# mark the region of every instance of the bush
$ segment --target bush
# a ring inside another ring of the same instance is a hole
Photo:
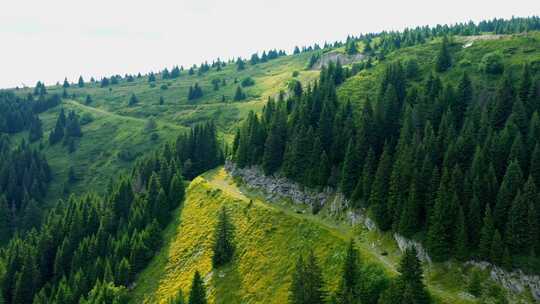
[[[251,86],[255,84],[255,82],[251,77],[247,77],[245,78],[241,81],[242,88],[243,87],[247,87]]]
[[[86,112],[82,115],[80,122],[81,125],[85,125],[91,123],[94,119],[94,118],[90,113]]]
[[[293,77],[298,77],[300,73],[298,72],[300,71],[293,71],[292,76]]]
[[[502,57],[499,53],[493,52],[495,53],[489,53],[483,56],[481,60],[480,67],[480,71],[481,71],[487,74],[502,74],[504,70],[504,66],[502,61]]]
[[[166,84],[162,84],[164,85],[161,85],[160,89],[163,90],[167,90],[168,89],[168,85]]]

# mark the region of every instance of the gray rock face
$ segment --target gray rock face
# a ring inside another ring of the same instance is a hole
[[[505,288],[515,293],[521,293],[529,290],[536,301],[540,301],[540,276],[536,275],[527,275],[521,270],[515,270],[511,272],[506,271],[501,268],[484,261],[479,262],[475,261],[468,261],[466,264],[475,266],[483,270],[489,270],[491,279],[497,282]]]
[[[366,56],[360,53],[352,55],[345,54],[336,52],[331,52],[322,54],[321,58],[313,65],[312,69],[320,69],[327,66],[330,62],[337,63],[338,61],[343,65],[347,65],[363,60]]]
[[[232,176],[241,178],[250,187],[259,189],[263,191],[266,199],[270,201],[274,201],[285,198],[289,198],[296,204],[307,204],[312,207],[322,207],[330,200],[333,194],[329,188],[322,192],[318,192],[304,188],[286,178],[277,176],[265,176],[260,167],[240,168],[236,167],[232,162],[227,162],[224,167]],[[331,201],[333,209],[337,211],[344,208],[341,201],[335,199]]]
[[[433,263],[432,262],[432,261],[424,247],[423,247],[421,243],[409,239],[404,237],[397,233],[394,233],[394,238],[399,247],[400,251],[404,252],[406,250],[413,247],[415,248],[417,252],[417,256],[420,260],[429,264]]]

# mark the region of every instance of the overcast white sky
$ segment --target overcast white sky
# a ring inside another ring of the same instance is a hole
[[[0,88],[35,84],[38,79],[50,84],[63,80],[67,76],[70,81],[75,81],[80,74],[87,79],[91,76],[99,77],[115,74],[146,72],[177,64],[185,66],[220,57],[226,59],[272,48],[284,49],[290,52],[295,45],[310,45],[316,42],[342,40],[349,34],[397,29],[419,25],[458,22],[471,20],[476,21],[496,17],[527,16],[540,14],[540,0],[489,1],[485,0],[377,0],[205,0],[153,0],[149,1],[97,0],[88,1],[66,0],[2,0],[0,6]]]

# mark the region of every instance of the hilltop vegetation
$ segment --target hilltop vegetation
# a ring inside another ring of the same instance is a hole
[[[397,253],[391,259],[361,240],[354,246],[355,230],[247,197],[224,179],[199,177],[229,157],[241,167],[260,165],[267,174],[280,174],[312,190],[330,188],[347,196],[353,210],[366,210],[383,232],[396,232],[425,243],[434,261],[483,259],[510,269],[517,267],[536,273],[540,268],[536,253],[540,248],[540,212],[537,204],[540,175],[540,84],[539,17],[409,29],[348,37],[345,42],[296,48],[290,57],[276,49],[247,59],[219,60],[186,68],[176,66],[144,75],[118,75],[46,86],[40,82],[33,88],[14,89],[0,94],[0,162],[0,239],[8,241],[0,251],[0,303],[127,303],[180,301],[190,288],[190,304],[221,302],[304,303],[303,294],[341,304],[349,304],[361,297],[363,303],[433,302],[469,303],[473,296],[463,295],[463,276],[422,278],[422,270],[414,251],[405,253],[401,269],[396,270]],[[471,293],[478,298],[503,301],[504,293],[477,278]],[[227,234],[232,223],[235,237],[218,244],[212,238],[219,209],[230,221],[222,231]],[[184,208],[184,178],[192,179]],[[345,58],[354,58],[346,65],[322,58]],[[226,257],[211,265],[215,251]]]

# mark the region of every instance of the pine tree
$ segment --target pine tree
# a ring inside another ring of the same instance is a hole
[[[183,200],[185,195],[185,191],[184,180],[182,176],[182,175],[177,173],[174,176],[171,180],[171,184],[169,187],[169,205],[171,210],[177,207]]]
[[[404,290],[402,303],[411,303],[426,304],[431,302],[430,296],[423,282],[423,274],[420,260],[418,259],[416,249],[413,246],[405,251],[401,260],[399,268],[400,275],[398,279],[404,284]]]
[[[509,211],[513,201],[519,189],[523,183],[523,176],[521,170],[517,161],[514,160],[508,165],[507,170],[497,195],[497,200],[496,205],[493,216],[495,225],[500,231],[504,231],[505,226],[507,221]]]
[[[502,129],[511,113],[514,101],[514,91],[511,79],[509,75],[505,75],[500,85],[498,87],[494,107],[492,114],[492,126],[498,130]]]
[[[342,168],[340,188],[342,193],[344,194],[346,198],[350,198],[358,181],[360,162],[359,158],[360,156],[358,152],[356,143],[354,139],[350,139]]]
[[[529,64],[526,62],[523,66],[521,77],[519,85],[518,94],[520,99],[526,106],[527,112],[529,116],[534,112],[534,103],[529,101],[529,97],[532,87],[532,79]]]
[[[196,271],[194,275],[190,292],[189,297],[188,304],[206,304],[207,302],[206,293],[206,289],[203,281],[198,271]]]
[[[472,83],[467,73],[464,73],[460,79],[458,85],[456,97],[454,101],[451,105],[451,109],[454,120],[454,124],[457,129],[460,130],[463,124],[465,118],[465,114],[468,106],[472,103],[473,92],[472,91]]]
[[[341,279],[336,292],[336,298],[338,304],[351,304],[356,303],[357,299],[359,295],[358,291],[360,276],[360,272],[358,258],[359,258],[357,250],[356,250],[354,241],[351,239],[348,246],[346,255],[342,270]]]
[[[218,268],[230,262],[233,258],[235,249],[234,238],[234,227],[224,206],[220,211],[217,223],[215,228],[214,237],[213,252],[212,263],[214,268]]]
[[[316,259],[312,251],[311,250],[305,263],[301,255],[297,261],[294,275],[293,273],[292,283],[290,289],[289,303],[294,304],[321,304],[325,303],[324,281],[323,283],[321,270],[317,264]]]
[[[529,202],[534,201],[538,199],[535,185],[531,178],[529,178],[523,189],[523,193],[519,192],[518,193],[512,203],[509,213],[508,220],[506,224],[505,240],[511,254],[519,254],[524,252],[528,252],[531,242],[529,234],[530,230],[528,214],[529,214]]]
[[[245,99],[246,99],[246,94],[242,91],[241,86],[237,86],[233,99],[235,101],[241,101]]]
[[[374,218],[380,229],[385,230],[389,229],[391,225],[391,221],[390,212],[387,207],[387,200],[386,202],[388,183],[389,185],[389,176],[392,164],[389,145],[386,145],[383,153],[379,162],[374,181],[373,182],[369,200],[369,206],[373,209]]]
[[[0,195],[0,243],[5,244],[7,243],[11,236],[11,219],[10,212],[7,201],[4,195]]]
[[[529,172],[537,187],[540,187],[540,142],[536,144],[531,156],[531,160],[529,168]]]
[[[63,84],[63,88],[69,88],[70,86],[69,81],[68,83],[67,76],[64,80]]]
[[[436,59],[436,71],[439,72],[444,72],[449,69],[452,63],[451,57],[449,49],[449,44],[448,37],[444,35],[442,42],[439,52]]]
[[[458,195],[455,193],[450,185],[450,177],[448,172],[446,169],[443,174],[435,203],[434,209],[431,217],[429,220],[429,224],[427,246],[429,250],[430,254],[434,261],[444,261],[448,259],[455,244],[454,229],[457,218],[457,210],[459,207]]]
[[[138,104],[139,101],[135,94],[132,94],[128,102],[128,106],[133,106],[137,104]]]
[[[456,242],[455,255],[457,259],[461,261],[465,261],[469,256],[468,240],[467,229],[465,222],[465,217],[463,211],[463,209],[460,205],[456,225]]]
[[[492,241],[490,253],[490,258],[491,262],[497,265],[501,265],[504,253],[504,244],[501,235],[498,230],[495,230]]]
[[[492,244],[493,236],[495,232],[495,227],[492,216],[491,211],[489,203],[486,208],[481,231],[480,236],[479,250],[479,254],[480,258],[486,260],[490,260],[491,244]]]
[[[347,43],[346,42],[345,51],[346,51],[348,55],[354,55],[358,53],[358,50],[356,42],[354,39],[349,39]]]
[[[283,110],[277,110],[273,115],[268,135],[265,142],[263,158],[262,163],[262,167],[266,175],[270,175],[277,171],[282,164],[285,147],[286,133],[286,118]]]
[[[82,88],[83,86],[84,88],[84,81],[82,76],[80,76],[78,80],[78,87]]]

